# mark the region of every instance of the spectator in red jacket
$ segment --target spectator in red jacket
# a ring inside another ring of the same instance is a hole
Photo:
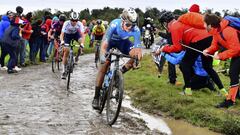
[[[182,60],[182,68],[183,76],[185,84],[185,89],[184,91],[185,95],[192,95],[191,86],[191,69],[199,55],[201,56],[203,67],[212,79],[217,85],[220,90],[226,92],[220,79],[217,73],[216,73],[212,67],[212,59],[211,57],[207,57],[200,53],[191,49],[185,48],[184,48],[182,44],[186,45],[198,50],[202,51],[207,48],[211,45],[212,38],[213,37],[209,35],[205,29],[200,29],[194,28],[189,25],[187,25],[175,20],[173,15],[172,12],[166,11],[161,14],[159,20],[171,34],[173,44],[164,46],[163,46],[159,51],[167,52],[165,53],[179,52],[184,49],[186,50],[186,54],[184,56]]]
[[[216,107],[220,107],[219,108],[225,107],[227,108],[234,105],[236,100],[236,96],[239,89],[239,84],[240,64],[240,44],[239,39],[240,35],[239,31],[230,26],[228,26],[229,22],[228,20],[222,19],[216,15],[214,14],[206,14],[204,17],[205,25],[207,29],[208,32],[213,35],[213,40],[211,46],[203,51],[205,55],[209,54],[213,54],[217,51],[219,50],[219,45],[223,46],[226,50],[220,53],[214,55],[215,60],[216,59],[221,60],[231,59],[230,66],[229,77],[230,75],[230,86],[229,93],[225,100]]]
[[[21,66],[25,66],[26,49],[26,47],[29,43],[29,40],[32,33],[33,32],[31,24],[32,13],[30,11],[25,17],[24,22],[25,20],[25,26],[21,29],[22,31],[22,37],[24,40],[24,42],[23,51],[19,53],[21,53],[20,57],[21,55],[20,61],[21,63],[20,64]]]

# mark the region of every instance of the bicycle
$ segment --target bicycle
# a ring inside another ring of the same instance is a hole
[[[58,39],[57,38],[55,42],[54,40],[54,51],[52,59],[52,70],[53,74],[57,69],[59,71],[60,70],[60,66],[62,61],[62,46],[60,44],[60,40]]]
[[[78,46],[73,44],[74,40],[72,40],[71,39],[70,44],[65,44],[65,46],[69,46],[70,48],[70,50],[67,63],[66,67],[67,81],[67,90],[69,90],[70,83],[71,73],[73,73],[74,65],[73,47],[76,46]]]
[[[101,40],[96,40],[95,51],[95,63],[97,70],[100,64],[100,50]]]
[[[123,98],[124,88],[123,79],[123,75],[121,71],[120,72],[120,67],[119,62],[122,57],[130,58],[134,59],[135,63],[134,61],[135,65],[139,64],[137,58],[134,58],[128,55],[123,54],[118,51],[114,53],[114,49],[111,49],[107,57],[107,62],[109,62],[110,66],[108,70],[105,75],[104,80],[102,87],[102,88],[100,91],[100,99],[99,106],[100,104],[99,113],[103,113],[102,112],[105,106],[106,101],[107,103],[106,108],[107,122],[109,126],[113,125],[116,121],[119,115]],[[112,56],[115,56],[115,59],[112,59]]]

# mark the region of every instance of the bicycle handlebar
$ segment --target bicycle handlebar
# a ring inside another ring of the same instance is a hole
[[[134,67],[137,67],[139,63],[138,57],[137,56],[133,57],[129,55],[123,54],[119,52],[114,52],[113,53],[114,49],[111,49],[109,53],[107,54],[106,58],[109,59],[111,55],[114,55],[118,57],[122,57],[129,58],[134,60]]]

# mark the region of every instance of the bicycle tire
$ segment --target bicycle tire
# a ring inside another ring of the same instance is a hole
[[[57,56],[57,68],[59,72],[61,66],[62,60],[61,59],[61,55],[59,51],[58,49]]]
[[[100,113],[98,114],[101,114],[105,106],[105,105],[107,98],[107,93],[108,95],[107,90],[108,92],[107,88],[103,88],[105,89],[101,89],[100,92],[100,98],[99,96],[100,100],[99,105],[100,107],[98,112]]]
[[[56,69],[56,59],[57,51],[58,50],[54,49],[54,54],[52,58],[52,72],[55,73]]]
[[[122,72],[118,70],[114,75],[111,80],[108,91],[107,100],[106,115],[107,113],[107,121],[108,125],[112,126],[116,121],[119,115],[121,107],[123,96],[123,77]],[[114,110],[111,109],[112,104],[114,99],[116,99],[116,109]],[[112,115],[109,113],[113,112],[113,116],[109,116]],[[114,87],[118,89],[114,91]],[[112,95],[115,94],[115,96]],[[115,92],[117,93],[114,93]]]
[[[100,64],[100,46],[96,46],[96,50],[95,59],[95,63],[97,70]]]
[[[73,66],[73,58],[71,55],[70,57],[69,61],[70,60],[67,67],[68,67],[67,72],[67,90],[69,90],[70,82],[71,75],[73,68],[72,70]]]

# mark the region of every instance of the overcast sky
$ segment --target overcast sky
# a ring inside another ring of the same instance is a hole
[[[192,4],[196,3],[196,4],[200,5],[200,7],[201,11],[207,8],[213,8],[215,12],[216,11],[220,11],[224,9],[229,9],[230,11],[234,11],[235,9],[239,9],[240,5],[240,0],[0,0],[0,14],[4,14],[8,10],[10,10],[15,11],[15,7],[19,5],[20,5],[24,8],[24,12],[25,14],[30,11],[33,11],[38,9],[51,8],[54,13],[54,9],[58,9],[62,11],[69,11],[70,9],[74,9],[75,11],[79,11],[84,9],[86,8],[93,9],[102,8],[108,6],[112,8],[117,7],[121,8],[130,7],[139,8],[145,11],[146,8],[151,7],[155,7],[159,9],[166,9],[171,10],[185,8],[189,8]]]

